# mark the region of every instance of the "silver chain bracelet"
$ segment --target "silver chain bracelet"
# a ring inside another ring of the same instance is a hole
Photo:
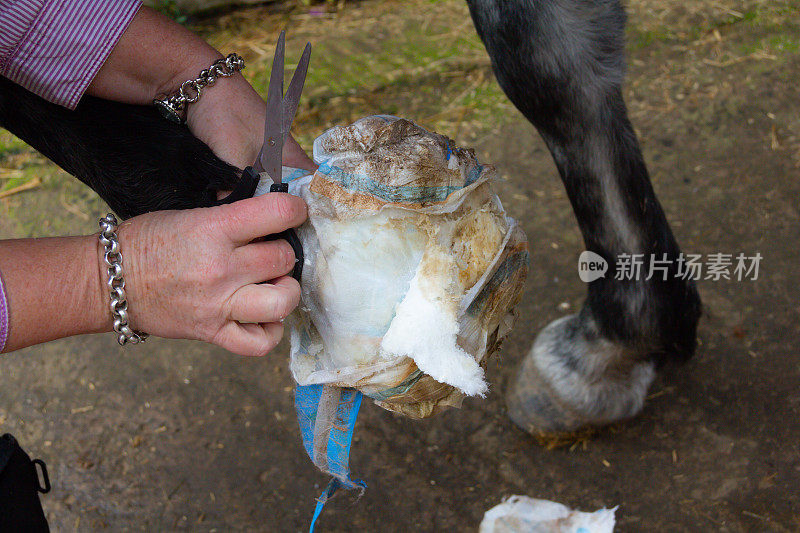
[[[226,58],[217,60],[207,69],[202,70],[196,79],[186,81],[181,84],[177,92],[167,97],[154,99],[153,103],[167,120],[181,124],[185,122],[185,110],[188,105],[198,101],[204,88],[213,85],[219,77],[229,77],[245,68],[244,60],[237,53],[231,53]]]
[[[122,264],[123,260],[118,239],[116,233],[118,222],[115,216],[110,213],[98,220],[101,231],[99,237],[100,242],[104,247],[104,259],[108,276],[107,285],[110,291],[110,301],[109,306],[114,320],[113,325],[114,330],[118,335],[117,341],[122,347],[128,343],[138,344],[146,340],[148,334],[136,331],[129,327],[129,318]]]

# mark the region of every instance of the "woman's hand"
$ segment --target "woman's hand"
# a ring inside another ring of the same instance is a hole
[[[212,343],[240,355],[263,356],[277,345],[283,334],[282,320],[296,307],[300,298],[299,283],[288,275],[296,265],[292,247],[284,240],[251,242],[257,238],[300,225],[307,217],[306,204],[299,198],[288,194],[273,193],[213,208],[156,212],[132,218],[117,229],[122,251],[131,324],[132,328],[163,337],[197,339]],[[101,281],[105,281],[105,273],[101,270]]]
[[[286,241],[250,242],[257,238],[300,225],[308,215],[303,200],[286,194],[274,193],[214,208],[151,213],[126,221],[118,230],[123,256],[131,326],[157,336],[205,340],[242,355],[265,355],[279,342],[283,331],[282,321],[299,302],[299,284],[287,274],[294,268],[294,254]],[[112,324],[104,269],[100,268],[97,235],[90,236],[0,241],[0,271],[11,303],[9,337],[4,350],[8,351],[76,334],[110,331]],[[197,35],[151,9],[142,6],[87,89],[88,94],[112,100],[150,106],[154,98],[174,92],[183,81],[194,78],[222,55]],[[241,168],[253,164],[263,141],[266,105],[240,72],[206,89],[197,103],[188,106],[187,126],[223,160]],[[284,145],[284,165],[312,170],[316,167],[291,136]]]
[[[218,157],[239,168],[243,168],[254,163],[263,144],[266,113],[266,104],[239,72],[230,77],[221,79],[212,87],[204,91],[197,103],[188,105],[187,118],[187,125],[196,137],[206,143]],[[283,151],[283,165],[314,171],[317,167],[291,135],[286,138]]]
[[[152,105],[153,99],[174,93],[184,81],[196,78],[201,71],[224,56],[188,29],[150,8],[142,7],[122,36],[88,88],[88,94],[112,100],[143,105]],[[235,73],[231,77],[218,79],[214,85],[203,90],[201,98],[187,107],[187,125],[194,135],[207,144],[218,157],[235,166],[243,168],[254,163],[263,142],[266,106],[264,101],[240,73]],[[290,135],[284,146],[284,165],[313,171],[317,167]]]
[[[155,212],[130,219],[118,227],[131,328],[163,337],[197,339],[213,343],[240,355],[266,355],[279,341],[283,332],[282,321],[300,301],[299,283],[287,275],[294,268],[295,260],[291,246],[283,240],[251,242],[258,238],[298,226],[306,219],[307,211],[302,199],[288,194],[272,193],[213,208]],[[72,335],[113,331],[106,269],[102,263],[103,251],[96,234],[87,236],[8,240],[0,240],[0,269],[9,303],[10,328],[5,352]]]

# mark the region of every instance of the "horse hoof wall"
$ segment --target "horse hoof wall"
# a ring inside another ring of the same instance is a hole
[[[531,350],[522,362],[507,394],[508,413],[513,422],[525,431],[534,435],[569,433],[586,427],[606,425],[632,417],[641,411],[647,391],[655,376],[654,363],[642,360],[641,356],[619,344],[600,337],[593,323],[572,315],[552,322],[539,334]]]

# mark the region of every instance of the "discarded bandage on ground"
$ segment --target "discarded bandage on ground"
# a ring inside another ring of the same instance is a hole
[[[297,230],[305,253],[301,305],[287,320],[291,333],[291,370],[298,385],[296,401],[305,447],[316,465],[335,477],[328,494],[338,486],[361,486],[350,479],[347,465],[350,438],[361,392],[382,407],[415,418],[427,417],[449,406],[459,406],[465,396],[484,396],[488,388],[482,367],[512,326],[512,307],[519,301],[527,272],[528,250],[525,235],[504,210],[490,183],[495,174],[493,167],[480,165],[471,150],[459,149],[451,139],[427,131],[408,120],[375,115],[326,132],[314,142],[314,159],[320,166],[316,174],[292,180],[289,191],[304,198],[309,208],[309,220]]]
[[[591,513],[572,510],[557,502],[532,498],[522,495],[516,495],[508,498],[498,505],[486,512],[477,533],[613,533],[617,507],[610,509],[604,508]]]

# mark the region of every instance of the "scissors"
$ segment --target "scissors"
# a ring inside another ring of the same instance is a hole
[[[282,31],[277,42],[268,89],[266,105],[267,109],[263,144],[253,165],[245,168],[240,181],[229,196],[217,202],[222,205],[253,196],[260,180],[259,173],[266,172],[274,182],[270,187],[270,192],[288,192],[288,184],[282,181],[282,154],[285,141],[296,113],[308,69],[311,52],[311,44],[307,43],[296,70],[292,77],[285,95],[283,90],[285,42],[285,31]],[[294,230],[289,229],[277,234],[266,236],[265,240],[285,239],[292,247],[295,253],[296,261],[292,276],[299,281],[302,273],[304,256],[301,244]]]

